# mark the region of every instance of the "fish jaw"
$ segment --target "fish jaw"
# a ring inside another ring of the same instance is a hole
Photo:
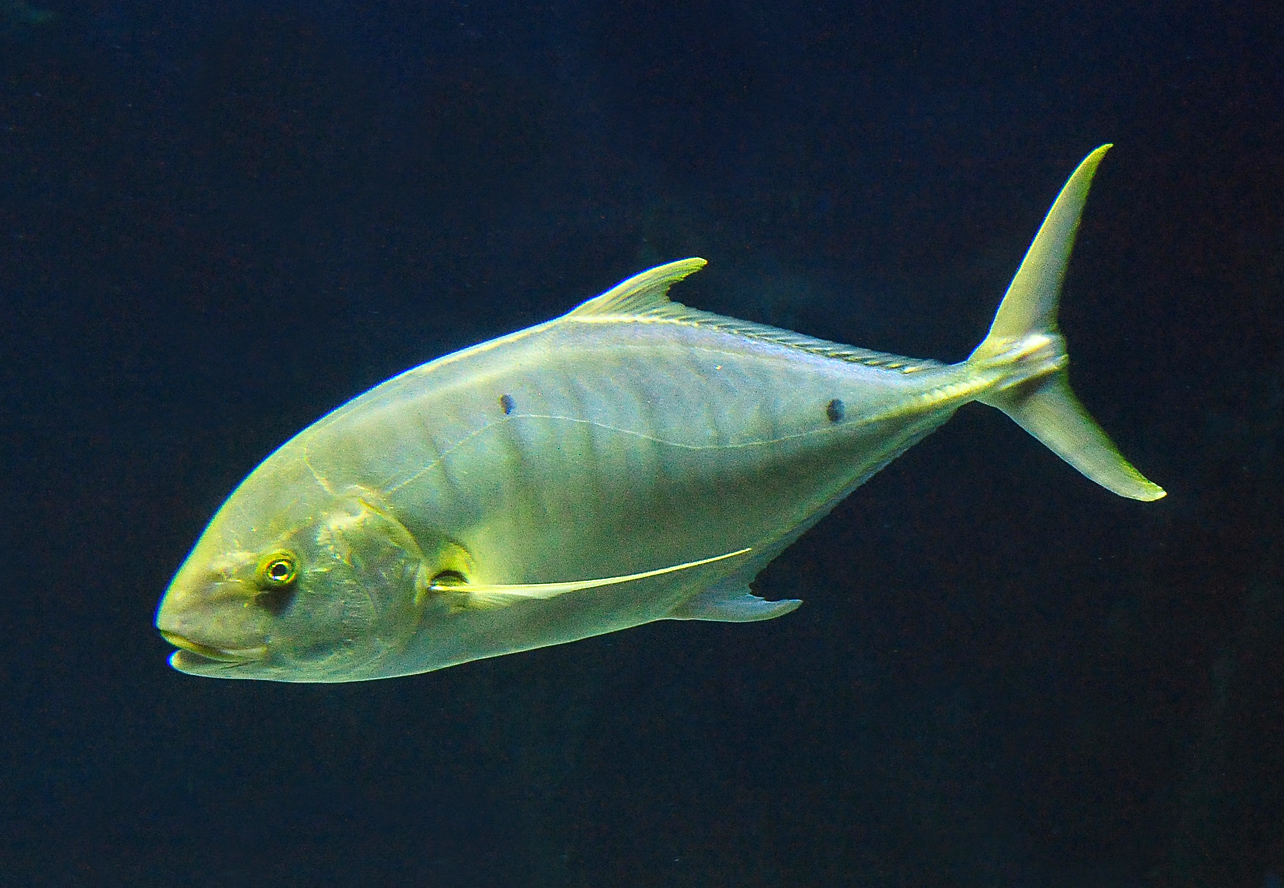
[[[251,589],[222,570],[199,569],[190,564],[179,571],[161,601],[155,623],[163,639],[179,649],[170,657],[171,666],[184,672],[203,674],[263,660],[267,657],[269,628],[262,609],[254,604],[257,590]]]
[[[267,649],[266,645],[246,650],[228,650],[206,646],[178,634],[161,630],[162,638],[179,649],[170,654],[169,662],[172,668],[184,673],[196,675],[215,675],[221,672],[261,661],[266,655]]]

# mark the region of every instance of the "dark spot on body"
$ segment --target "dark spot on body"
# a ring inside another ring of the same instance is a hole
[[[516,406],[514,400],[509,394],[502,394],[499,399],[499,403],[505,415],[510,415]]]
[[[845,412],[845,406],[842,400],[838,399],[833,399],[826,405],[825,412],[828,419],[831,423],[836,423],[843,419]]]

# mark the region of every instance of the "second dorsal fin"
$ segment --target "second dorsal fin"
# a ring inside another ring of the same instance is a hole
[[[703,258],[689,258],[668,263],[633,276],[600,295],[582,304],[563,317],[569,320],[591,323],[627,320],[674,323],[700,327],[852,363],[909,373],[944,366],[935,361],[914,359],[840,344],[803,335],[791,331],[694,309],[669,299],[667,293],[672,285],[707,265]]]

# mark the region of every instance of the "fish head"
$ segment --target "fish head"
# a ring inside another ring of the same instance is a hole
[[[158,608],[156,624],[162,636],[177,648],[169,662],[179,671],[204,676],[310,682],[343,681],[373,676],[381,662],[403,650],[421,620],[426,590],[435,574],[414,537],[372,491],[355,486],[337,490],[306,472],[272,471],[271,459],[246,480],[217,513],[173,579]]]

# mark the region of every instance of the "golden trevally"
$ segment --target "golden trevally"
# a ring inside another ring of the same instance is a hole
[[[983,342],[964,361],[950,365],[854,348],[684,307],[665,296],[671,285],[704,266],[704,259],[683,259],[637,275],[558,319],[461,351],[401,374],[342,406],[292,438],[254,470],[215,515],[161,600],[156,623],[176,648],[170,663],[185,673],[230,678],[333,683],[404,675],[610,632],[660,619],[761,620],[789,613],[800,601],[765,601],[750,594],[749,582],[767,563],[865,480],[972,400],[998,407],[1091,480],[1125,497],[1152,501],[1165,493],[1129,465],[1071,393],[1056,310],[1065,268],[1091,179],[1109,145],[1092,152],[1070,177],[1029,249]]]

